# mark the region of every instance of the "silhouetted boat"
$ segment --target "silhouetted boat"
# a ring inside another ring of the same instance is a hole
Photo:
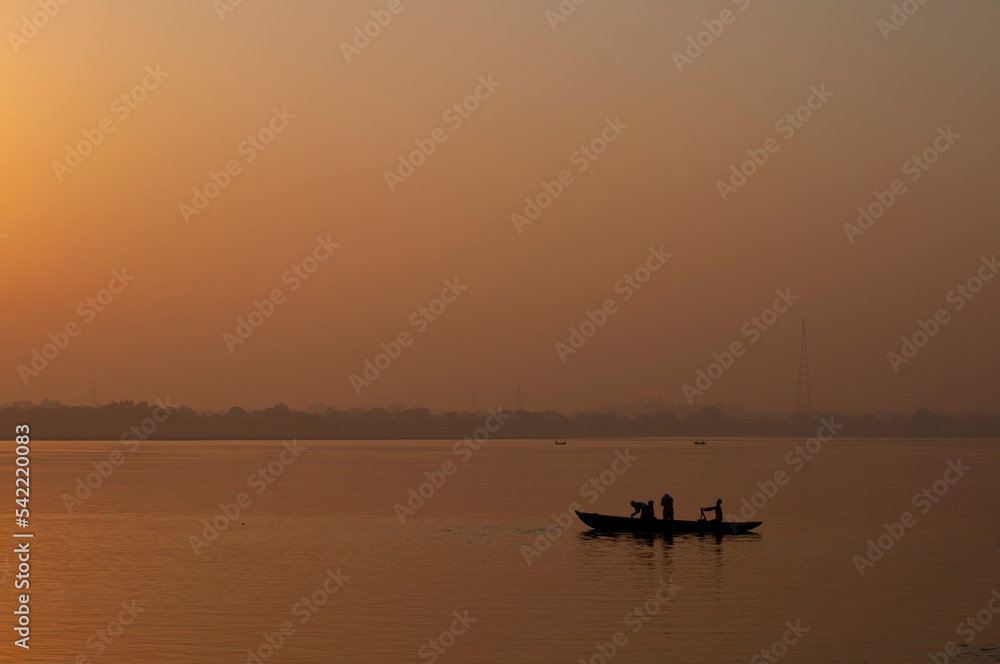
[[[697,445],[704,445],[707,443],[704,441],[694,441],[694,444]]]
[[[637,518],[604,515],[592,513],[575,512],[583,523],[597,531],[611,533],[657,533],[674,534],[697,533],[722,534],[746,534],[763,522],[717,522],[708,520],[688,521],[681,520],[663,521],[662,519],[648,520]]]
[[[565,445],[568,443],[565,441],[561,442],[557,441],[555,441],[555,444],[558,445]]]

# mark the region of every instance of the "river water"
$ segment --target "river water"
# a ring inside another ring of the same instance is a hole
[[[0,662],[346,662],[363,663],[636,662],[926,662],[952,640],[961,647],[959,662],[1000,662],[1000,601],[990,596],[1000,585],[1000,448],[995,441],[868,441],[837,438],[798,456],[803,440],[710,440],[704,447],[677,440],[652,440],[488,441],[477,450],[454,449],[455,441],[304,441],[295,446],[256,441],[146,443],[131,453],[119,442],[35,442],[32,460],[31,653],[13,647],[14,631],[7,629]],[[667,490],[674,496],[677,519],[697,519],[699,509],[722,497],[726,513],[738,512],[743,498],[763,523],[753,534],[733,537],[594,535],[573,516],[572,509],[628,516],[630,500],[658,499]],[[3,611],[13,615],[15,555],[0,555]],[[68,497],[117,450],[124,455],[99,487]],[[231,503],[241,510],[230,526],[212,532],[205,524]],[[409,496],[425,483],[423,504]],[[13,475],[9,453],[1,471]]]

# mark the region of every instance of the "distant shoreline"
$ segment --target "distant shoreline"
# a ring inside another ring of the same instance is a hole
[[[453,442],[465,437],[443,438],[435,437],[385,438],[319,438],[287,436],[274,438],[150,438],[143,442],[179,443],[190,442],[220,443],[225,442],[277,442],[294,439],[304,441],[353,442],[415,442],[434,441]],[[837,442],[868,441],[891,442],[938,441],[942,442],[953,441],[1000,441],[1000,437],[882,437],[875,436],[858,437],[841,436],[837,438]],[[688,439],[671,436],[602,436],[600,437],[570,437],[563,440],[582,442],[615,441],[662,441],[692,444]],[[707,439],[709,446],[712,442],[802,440],[801,436],[733,436]],[[74,438],[52,438],[36,437],[35,442],[77,442],[82,443],[99,442],[120,443],[120,439],[78,437]],[[552,444],[552,438],[526,437],[498,437],[490,438],[490,442],[517,441],[537,441]],[[13,440],[12,436],[3,440]]]
[[[634,416],[621,416],[611,412],[565,414],[554,412],[487,410],[474,413],[434,413],[422,408],[391,411],[381,408],[344,411],[331,408],[322,413],[297,412],[282,405],[251,412],[235,407],[224,413],[199,413],[187,407],[172,404],[168,401],[156,403],[117,402],[99,407],[52,405],[16,405],[0,408],[0,438],[13,440],[15,425],[28,424],[36,441],[156,440],[165,441],[289,440],[458,440],[470,436],[476,440],[655,439],[802,438],[828,438],[822,431],[833,430],[837,439],[933,440],[956,439],[983,440],[1000,439],[1000,413],[936,414],[922,408],[911,414],[880,413],[852,415],[817,413],[725,413],[714,407],[703,407],[683,415],[673,412],[640,413]]]

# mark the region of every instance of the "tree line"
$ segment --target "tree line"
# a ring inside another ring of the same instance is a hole
[[[29,423],[35,440],[116,440],[120,439],[183,440],[257,440],[304,439],[337,440],[390,439],[459,439],[472,434],[490,415],[489,411],[433,413],[425,408],[407,408],[393,411],[383,408],[341,410],[329,407],[323,412],[296,411],[282,404],[251,412],[239,407],[216,413],[199,412],[184,406],[161,408],[155,403],[121,401],[95,407],[65,405],[48,402],[39,405],[21,402],[0,407],[0,424],[4,438],[12,440],[15,424]],[[938,414],[922,408],[910,414],[892,413],[847,414],[818,413],[760,414],[744,411],[733,414],[708,405],[688,413],[660,412],[624,416],[611,411],[568,414],[552,411],[518,411],[491,437],[495,439],[551,439],[616,437],[804,437],[813,436],[824,417],[832,417],[844,425],[842,438],[1000,438],[1000,413]]]

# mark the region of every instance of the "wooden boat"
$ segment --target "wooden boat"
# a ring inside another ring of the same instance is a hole
[[[707,443],[704,441],[694,441],[694,444],[697,445],[704,445]]]
[[[567,444],[566,441],[561,442],[557,441],[555,441],[555,444],[558,445],[565,445]]]
[[[599,532],[614,533],[657,533],[670,534],[703,533],[723,535],[728,534],[746,534],[763,523],[759,521],[751,522],[717,522],[703,519],[695,521],[675,520],[668,522],[661,519],[646,519],[604,515],[577,511],[577,515],[584,524]]]

